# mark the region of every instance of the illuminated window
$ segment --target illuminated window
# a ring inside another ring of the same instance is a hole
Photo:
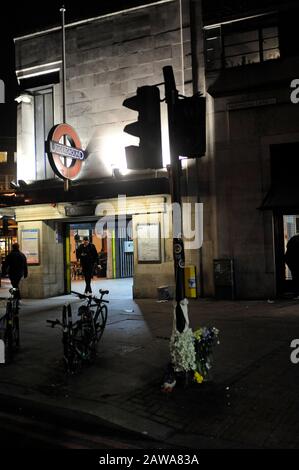
[[[36,160],[36,179],[41,180],[53,178],[53,172],[50,166],[45,150],[45,141],[47,140],[48,134],[54,123],[53,88],[47,88],[45,89],[39,90],[34,93],[35,130],[35,138]]]
[[[224,35],[224,55],[225,66],[226,68],[249,64],[256,63],[279,58],[280,56],[279,50],[278,29],[275,25],[272,27],[262,28],[249,31],[245,31]]]
[[[7,152],[0,151],[0,163],[7,163]]]
[[[277,24],[277,19],[274,17],[264,17],[256,20],[232,22],[229,24],[218,25],[207,29],[205,33],[206,49],[206,65],[208,70],[215,70],[223,68],[231,68],[255,63],[259,63],[280,58],[279,32]]]

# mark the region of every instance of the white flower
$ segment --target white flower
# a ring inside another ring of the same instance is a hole
[[[175,331],[172,336],[170,343],[170,351],[172,363],[175,371],[180,372],[192,370],[196,370],[196,357],[194,343],[194,338],[192,330],[188,328],[182,333]]]

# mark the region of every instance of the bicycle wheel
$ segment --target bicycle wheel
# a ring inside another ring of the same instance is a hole
[[[19,323],[19,319],[18,315],[15,315],[13,322],[13,342],[16,348],[18,349],[20,346],[20,334]]]
[[[12,308],[12,331],[13,341],[13,345],[18,349],[20,345],[20,337],[19,322],[19,318],[18,314],[19,310],[19,302],[17,298],[13,303]]]
[[[64,368],[65,372],[69,374],[73,374],[77,372],[80,368],[82,363],[80,355],[77,350],[76,346],[76,342],[75,338],[66,333],[64,336],[63,343],[64,356],[63,357]]]
[[[96,341],[97,343],[94,327],[93,320],[91,316],[88,320],[85,316],[85,319],[77,321],[77,328],[74,329],[74,338],[73,336],[74,343],[77,353],[80,357],[83,362],[92,363],[96,356]]]
[[[67,349],[67,353],[64,357],[64,366],[65,372],[70,374],[74,374],[80,369],[82,361],[81,360],[80,356],[77,352],[75,348],[75,346],[73,342],[68,345]]]
[[[103,304],[98,307],[95,317],[95,325],[97,341],[99,341],[103,334],[106,325],[107,319],[108,310],[106,305],[104,304]]]
[[[64,360],[65,371],[68,373],[73,374],[77,372],[81,365],[81,359],[76,348],[76,344],[75,335],[76,328],[74,326],[72,319],[72,315],[71,306],[68,304],[63,307],[63,330]]]
[[[4,339],[6,350],[6,356],[9,362],[10,359],[11,360],[13,353],[13,319],[12,314],[13,314],[12,310],[12,306],[11,302],[8,302],[6,307],[6,311],[5,320],[6,320],[5,331]]]

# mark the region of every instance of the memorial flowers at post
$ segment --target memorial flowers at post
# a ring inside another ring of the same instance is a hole
[[[215,345],[219,343],[219,330],[214,327],[204,327],[197,330],[193,333],[194,340],[194,344],[196,360],[196,367],[194,371],[194,379],[199,383],[201,383],[209,378],[209,372],[212,367],[213,355],[213,350]]]
[[[194,332],[189,326],[188,305],[188,299],[183,299],[179,305],[174,303],[173,317],[174,316],[172,335],[170,339],[170,359],[164,379],[162,387],[162,391],[167,393],[172,391],[176,384],[178,377],[185,377],[186,384],[191,375],[194,381],[200,384],[209,379],[209,372],[212,366],[213,355],[213,351],[215,344],[219,343],[218,337],[220,332],[214,327],[203,327],[198,329]]]
[[[192,373],[195,381],[200,384],[209,379],[209,372],[212,367],[214,345],[219,344],[219,330],[213,327],[203,327],[198,329],[194,332],[188,327],[181,333],[174,331],[171,338],[170,345],[171,362],[175,373],[185,372],[186,373]]]

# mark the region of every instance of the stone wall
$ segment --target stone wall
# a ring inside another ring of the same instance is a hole
[[[111,175],[111,164],[121,164],[124,160],[124,148],[129,137],[124,134],[123,129],[128,122],[137,120],[136,112],[123,107],[123,101],[136,93],[137,86],[161,84],[164,80],[162,68],[167,65],[172,65],[179,90],[183,92],[182,77],[185,83],[185,92],[192,92],[191,40],[189,10],[189,1],[183,0],[183,46],[181,46],[180,13],[178,0],[162,4],[147,6],[143,8],[106,16],[86,23],[66,27],[67,89],[67,121],[76,129],[89,156],[80,177],[84,179]],[[33,66],[32,73],[40,71],[42,65],[58,62],[61,58],[61,33],[58,29],[47,33],[16,40],[16,69],[20,71]],[[61,116],[55,102],[55,118],[59,123]],[[55,85],[55,96],[57,101],[60,94]],[[164,96],[164,86],[160,86],[162,99]]]
[[[18,226],[19,239],[22,251],[21,235],[23,230],[34,229],[39,229],[39,238],[40,264],[36,266],[28,266],[28,278],[22,281],[21,290],[22,296],[26,298],[45,298],[63,294],[64,292],[64,266],[63,243],[60,224],[54,221],[40,221],[38,222],[21,222]]]
[[[298,123],[299,115],[299,107],[291,104],[289,98],[289,88],[285,87],[242,95],[214,99],[215,149],[215,197],[217,209],[217,247],[216,256],[223,258],[233,258],[235,267],[236,295],[239,298],[249,297],[254,298],[270,298],[276,295],[276,286],[272,211],[262,211],[258,210],[271,185],[270,145],[274,144],[299,141]],[[256,102],[275,98],[276,103],[262,106],[243,107],[240,103],[240,109],[229,110],[229,103]]]

